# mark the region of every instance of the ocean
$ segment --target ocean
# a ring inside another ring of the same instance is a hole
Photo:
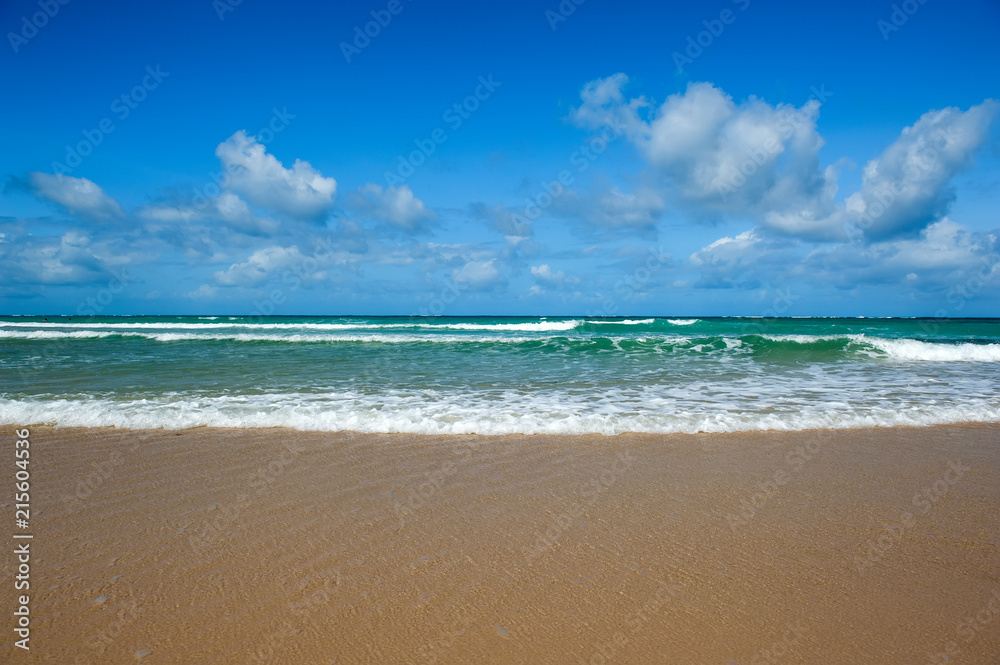
[[[545,434],[711,432],[837,428],[1000,421],[1000,319],[675,318],[451,317],[50,317],[0,316],[0,424],[142,428],[237,427],[289,427],[304,430],[414,433]]]

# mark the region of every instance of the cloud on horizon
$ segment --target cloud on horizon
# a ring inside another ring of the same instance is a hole
[[[239,303],[289,278],[317,294],[350,293],[352,298],[425,297],[452,283],[469,301],[543,296],[581,304],[605,298],[644,264],[652,242],[677,242],[682,262],[658,262],[656,272],[635,291],[635,302],[680,289],[760,290],[777,284],[806,283],[817,289],[853,290],[861,285],[903,285],[911,292],[930,293],[984,268],[995,277],[996,234],[973,232],[947,217],[955,198],[955,177],[974,166],[973,156],[986,142],[1000,104],[990,99],[965,111],[952,107],[926,112],[864,166],[857,191],[838,199],[838,170],[844,159],[825,166],[820,160],[819,102],[772,105],[755,97],[739,102],[711,83],[694,83],[658,104],[624,95],[628,77],[621,74],[587,83],[569,119],[581,128],[617,127],[640,156],[633,173],[619,168],[614,178],[596,168],[590,181],[576,181],[531,219],[515,201],[457,202],[433,210],[406,185],[384,187],[368,182],[353,189],[337,204],[338,182],[299,158],[287,169],[259,140],[241,129],[215,147],[226,174],[216,195],[185,200],[173,190],[129,210],[88,178],[33,172],[17,186],[61,207],[77,223],[70,229],[64,219],[15,223],[0,226],[0,280],[37,287],[97,283],[117,266],[150,263],[185,280],[174,295],[180,299]],[[311,249],[320,237],[333,248],[319,253]],[[731,224],[711,241],[711,224]]]

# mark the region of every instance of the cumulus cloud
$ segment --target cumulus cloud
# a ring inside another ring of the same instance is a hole
[[[124,211],[118,202],[106,194],[102,188],[86,178],[77,178],[59,174],[53,175],[34,171],[30,176],[30,183],[37,194],[64,207],[71,213],[95,222],[109,222],[124,218]]]
[[[424,203],[415,197],[411,189],[405,185],[389,187],[385,189],[373,183],[367,183],[351,195],[349,202],[350,207],[361,214],[405,230],[414,230],[423,223],[434,218],[434,213],[426,207]]]
[[[241,194],[254,205],[299,219],[320,219],[332,208],[337,185],[333,178],[324,176],[307,162],[297,159],[288,170],[274,156],[267,153],[264,145],[240,130],[218,146],[215,153],[231,177],[227,186]]]
[[[269,235],[280,231],[280,226],[277,221],[261,217],[254,212],[246,202],[233,192],[224,190],[218,196],[205,200],[205,204],[196,209],[192,207],[164,204],[146,205],[134,211],[135,216],[142,220],[163,223],[189,223],[201,221],[219,220],[236,230],[249,235]]]
[[[628,82],[628,77],[623,73],[618,73],[609,77],[588,82],[583,88],[580,95],[583,103],[580,107],[573,110],[570,117],[578,125],[592,129],[608,127],[624,132],[634,140],[640,139],[649,128],[639,115],[651,105],[643,96],[630,100],[625,99],[623,89]]]
[[[591,208],[588,217],[590,221],[604,226],[649,227],[655,225],[665,208],[662,198],[653,190],[646,188],[641,189],[637,192],[623,193],[617,187],[613,187],[599,195]]]
[[[757,288],[761,283],[755,269],[761,254],[765,251],[767,245],[759,236],[755,228],[733,237],[723,237],[694,253],[690,257],[690,263],[701,270],[701,278],[694,286],[705,288]]]
[[[517,243],[522,242],[532,236],[534,232],[531,220],[523,214],[523,210],[507,208],[499,204],[492,207],[478,202],[469,205],[468,209],[470,214],[476,218],[485,220],[496,230],[502,233],[511,241]]]
[[[234,193],[226,191],[222,193],[212,201],[220,218],[238,230],[251,235],[263,235],[275,233],[279,230],[279,224],[273,220],[260,217],[253,212],[247,203]]]
[[[672,95],[645,120],[639,112],[649,104],[642,98],[627,100],[621,90],[629,78],[620,74],[588,84],[580,95],[584,103],[571,114],[572,121],[591,130],[602,124],[615,123],[664,179],[681,204],[707,214],[755,214],[763,218],[767,212],[799,213],[800,218],[809,222],[791,230],[821,236],[830,235],[830,228],[822,228],[822,219],[833,212],[833,195],[836,191],[834,171],[819,169],[818,153],[824,142],[815,128],[820,104],[814,99],[799,108],[786,104],[772,106],[754,96],[739,105],[722,90],[708,83],[691,83],[685,92]]]
[[[488,261],[470,261],[452,272],[452,279],[455,284],[465,288],[482,289],[499,285],[503,280],[495,258]]]
[[[542,264],[538,266],[530,266],[530,273],[541,282],[551,285],[568,284],[575,284],[580,282],[579,278],[572,276],[568,276],[561,270],[554,272],[548,264]]]
[[[30,236],[0,244],[0,281],[31,284],[62,285],[91,283],[108,278],[110,271],[106,262],[96,254],[89,237],[77,231],[69,231],[58,237],[35,238]]]
[[[874,242],[866,246],[844,245],[816,250],[807,257],[803,264],[804,274],[818,283],[851,290],[859,284],[898,283],[906,281],[916,288],[927,290],[939,289],[950,284],[963,283],[970,275],[979,275],[986,283],[1000,275],[1000,243],[996,234],[970,231],[946,216],[922,230],[917,237]]]
[[[768,283],[775,285],[811,284],[820,288],[833,288],[851,291],[861,286],[896,285],[909,291],[942,292],[951,287],[973,284],[975,292],[994,293],[1000,288],[1000,243],[997,232],[987,233],[972,231],[946,217],[931,224],[916,236],[868,243],[846,243],[816,247],[806,254],[806,247],[793,241],[762,237],[755,228],[733,237],[723,237],[691,255],[689,264],[702,274],[695,287],[753,289]]]
[[[224,271],[218,271],[214,273],[214,279],[217,285],[226,286],[253,287],[264,283],[278,273],[295,266],[305,266],[309,264],[316,264],[316,260],[302,254],[297,246],[293,245],[288,247],[272,246],[255,251],[245,261],[234,263]],[[310,277],[317,278],[322,277],[322,273],[315,272],[316,265],[312,265],[314,272]]]
[[[187,294],[187,297],[193,299],[206,299],[204,300],[215,298],[218,292],[218,288],[214,286],[203,284],[193,291]]]
[[[913,125],[904,129],[900,137],[877,158],[870,161],[864,168],[862,188],[847,199],[846,207],[856,225],[871,239],[883,239],[897,234],[916,233],[944,215],[956,195],[949,183],[955,175],[971,166],[974,152],[986,142],[989,126],[996,115],[1000,104],[991,99],[964,112],[954,107],[926,113]]]
[[[631,192],[624,192],[616,186],[607,187],[595,186],[585,191],[567,190],[555,201],[549,210],[551,214],[566,218],[585,221],[600,229],[640,232],[653,230],[667,207],[663,199],[655,190],[648,187],[640,187]]]
[[[699,216],[748,216],[770,231],[811,240],[845,240],[860,228],[869,241],[916,233],[944,215],[955,194],[949,181],[971,163],[973,153],[984,143],[998,105],[991,99],[964,112],[954,108],[929,112],[904,131],[899,139],[865,167],[862,188],[841,203],[836,200],[838,174],[835,165],[820,167],[819,152],[825,143],[816,128],[820,103],[813,99],[798,108],[788,104],[771,105],[753,96],[740,104],[711,83],[691,83],[683,93],[671,95],[656,109],[643,98],[627,99],[622,90],[629,80],[623,73],[588,83],[581,94],[582,103],[569,117],[582,128],[595,129],[605,124],[619,129],[638,150],[680,205]]]
[[[204,216],[193,208],[161,204],[154,204],[140,207],[134,211],[135,216],[141,220],[164,223],[179,222],[190,222],[200,219]]]

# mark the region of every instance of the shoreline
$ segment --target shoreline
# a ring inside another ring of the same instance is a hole
[[[864,427],[791,429],[780,430],[774,429],[735,430],[722,432],[622,432],[614,434],[605,434],[597,432],[573,433],[513,433],[493,434],[469,433],[419,433],[397,432],[369,432],[354,430],[305,430],[287,426],[253,427],[231,427],[199,426],[180,428],[119,428],[115,426],[68,426],[45,424],[12,424],[0,425],[0,430],[27,428],[66,432],[111,432],[145,434],[172,432],[196,433],[201,432],[257,432],[280,431],[310,435],[346,435],[353,436],[435,438],[464,437],[480,437],[488,439],[500,439],[510,437],[568,438],[587,437],[610,439],[621,437],[648,437],[659,438],[682,437],[706,437],[774,434],[778,435],[844,432],[870,432],[900,430],[913,430],[917,431],[956,427],[1000,429],[1000,421],[964,421],[960,422],[923,425],[904,424],[887,426],[879,425]]]
[[[30,426],[33,530],[31,662],[88,663],[167,663],[532,663],[788,662],[869,663],[928,662],[928,654],[946,653],[963,664],[997,662],[1000,642],[1000,425],[974,424],[924,427],[669,435],[507,435],[503,437],[309,432],[286,429],[119,430]],[[0,645],[0,660],[15,660],[10,639]],[[13,515],[13,497],[0,496],[0,513]],[[0,427],[0,438],[13,441],[14,427]]]

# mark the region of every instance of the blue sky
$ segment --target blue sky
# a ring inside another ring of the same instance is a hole
[[[218,314],[833,315],[996,316],[1000,281],[1000,121],[997,32],[1000,8],[995,2],[799,3],[748,0],[689,3],[524,2],[480,3],[411,0],[335,3],[204,0],[160,3],[13,0],[2,5],[0,176],[0,313]]]

